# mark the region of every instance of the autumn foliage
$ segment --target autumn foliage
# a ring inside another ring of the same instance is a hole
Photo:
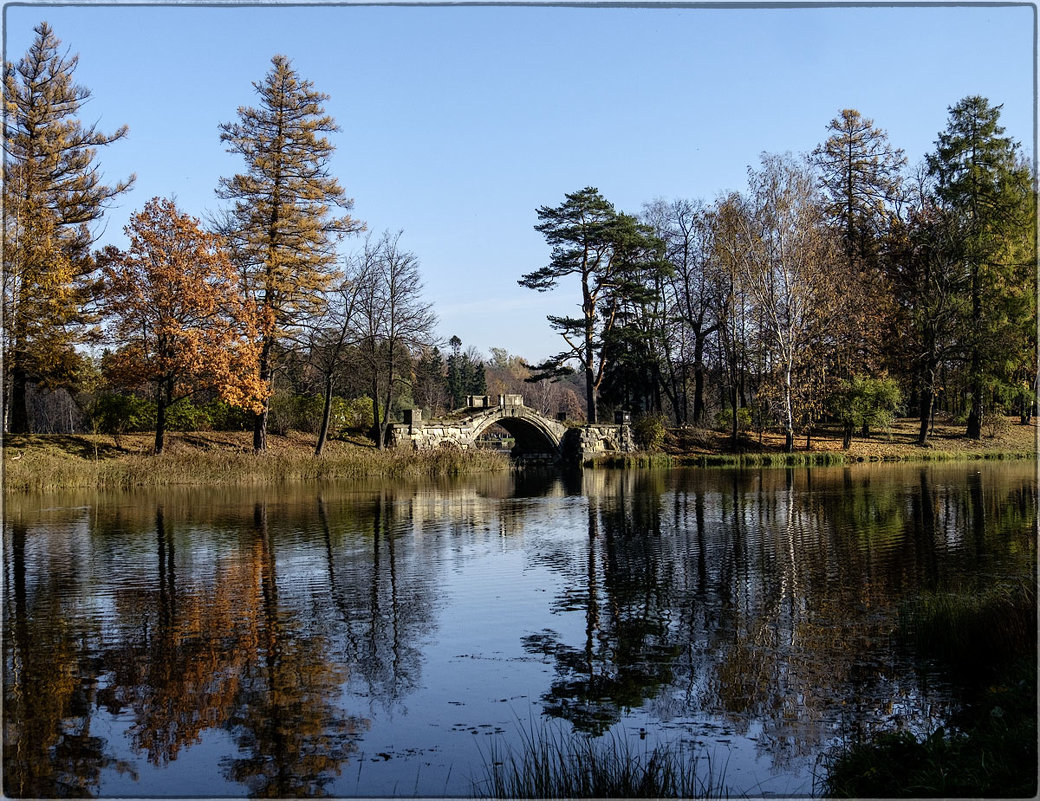
[[[121,345],[108,361],[108,370],[115,381],[128,386],[152,385],[157,403],[156,452],[162,452],[166,413],[172,403],[207,389],[231,404],[256,411],[261,408],[267,392],[258,372],[260,319],[256,309],[244,299],[240,281],[217,236],[201,230],[198,219],[179,212],[172,200],[153,198],[125,229],[131,244],[126,251],[106,247],[102,257],[111,339]]]

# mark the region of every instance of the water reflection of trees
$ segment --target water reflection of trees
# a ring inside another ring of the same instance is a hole
[[[364,735],[373,704],[399,705],[419,683],[439,601],[436,565],[451,565],[474,544],[530,548],[526,495],[572,495],[561,508],[581,511],[580,535],[545,531],[531,557],[557,573],[559,589],[551,604],[562,624],[525,639],[524,647],[554,667],[542,700],[545,711],[592,735],[606,730],[629,709],[648,707],[656,719],[684,726],[712,715],[735,731],[754,734],[778,767],[840,734],[840,722],[868,727],[929,703],[928,689],[897,663],[905,657],[891,643],[895,607],[917,588],[972,589],[1014,573],[1031,576],[1036,558],[1036,482],[1029,470],[954,468],[643,472],[590,471],[583,475],[467,486],[357,488],[272,496],[268,501],[217,496],[207,505],[194,494],[134,498],[73,512],[56,521],[9,502],[5,525],[4,616],[4,775],[7,794],[43,797],[95,794],[112,771],[133,772],[132,757],[162,767],[208,736],[232,736],[236,750],[220,764],[226,777],[256,795],[316,795],[326,792]],[[106,741],[107,715],[129,718],[128,743]]]
[[[582,613],[585,621],[584,641],[568,641],[551,629],[525,639],[524,647],[555,665],[555,678],[542,699],[546,713],[570,720],[578,730],[601,734],[627,710],[646,704],[660,720],[689,719],[700,712],[723,718],[734,732],[748,734],[754,724],[759,746],[779,768],[855,728],[897,725],[899,716],[942,714],[928,696],[928,685],[907,678],[907,656],[892,644],[896,610],[909,591],[975,580],[990,565],[1008,566],[1008,552],[1021,554],[1019,570],[1029,576],[1035,553],[1035,483],[1030,479],[986,484],[981,474],[915,468],[874,473],[866,470],[695,471],[666,475],[593,473],[586,479],[588,538],[579,549],[560,544],[552,555],[539,557],[565,577],[553,609],[559,614]]]
[[[524,646],[529,652],[541,654],[555,663],[557,676],[542,700],[546,713],[567,719],[579,730],[599,735],[616,722],[624,709],[639,706],[672,679],[671,667],[680,650],[668,622],[671,613],[667,572],[659,551],[650,545],[647,539],[659,536],[657,496],[643,487],[617,481],[610,492],[588,492],[587,527],[588,538],[584,556],[584,573],[571,572],[572,583],[555,600],[556,611],[583,608],[585,619],[585,641],[579,645],[564,644],[556,632],[549,630],[525,638]],[[641,476],[642,482],[653,480],[653,474],[627,474]],[[590,480],[605,473],[590,473]]]
[[[225,507],[207,522],[207,511],[176,503],[148,507],[113,504],[80,521],[79,535],[90,558],[74,559],[58,536],[26,558],[26,526],[9,517],[5,601],[4,770],[7,793],[41,797],[95,794],[106,769],[130,770],[132,765],[111,755],[128,756],[125,745],[90,734],[100,714],[131,718],[127,736],[131,752],[161,768],[212,731],[230,734],[238,751],[221,762],[226,778],[244,784],[252,796],[322,795],[354,751],[369,722],[365,716],[345,709],[353,682],[361,681],[364,703],[395,703],[415,685],[421,669],[420,639],[429,636],[432,585],[420,546],[399,546],[416,522],[413,503],[398,503],[384,492],[373,500],[365,497],[255,504],[248,515]]]
[[[131,772],[130,766],[109,752],[107,741],[92,731],[92,709],[96,703],[98,684],[89,649],[100,641],[98,627],[71,624],[73,600],[68,590],[83,585],[82,562],[68,556],[81,530],[79,525],[61,532],[69,538],[58,550],[33,552],[32,558],[41,562],[39,571],[27,571],[29,541],[47,536],[40,525],[28,523],[21,514],[7,512],[4,611],[3,777],[5,795],[42,798],[92,795],[97,789],[103,769]]]

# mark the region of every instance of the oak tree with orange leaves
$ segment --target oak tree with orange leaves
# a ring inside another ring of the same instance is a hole
[[[112,372],[126,384],[153,384],[157,407],[155,453],[163,451],[167,411],[175,403],[203,390],[215,391],[225,402],[254,411],[262,409],[267,387],[259,378],[260,330],[257,310],[244,299],[240,278],[221,245],[220,238],[201,229],[198,219],[180,212],[172,200],[152,198],[125,229],[131,247],[124,252],[110,246],[101,253],[112,339],[121,345],[111,359]]]

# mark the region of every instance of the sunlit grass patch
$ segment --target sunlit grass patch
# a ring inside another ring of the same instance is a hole
[[[96,450],[87,437],[73,447],[67,443],[57,444],[42,437],[20,443],[23,447],[6,446],[4,485],[6,491],[28,492],[80,488],[115,489],[184,485],[256,485],[304,481],[369,478],[406,479],[505,472],[511,469],[508,457],[491,451],[443,449],[422,453],[403,448],[383,450],[340,443],[316,457],[311,448],[296,445],[270,448],[267,452],[255,453],[246,447],[226,445],[218,447],[187,446],[180,443],[155,456],[143,448],[132,448],[128,439],[119,450],[104,442]]]

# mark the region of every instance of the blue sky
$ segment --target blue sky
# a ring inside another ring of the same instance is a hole
[[[94,93],[80,116],[107,131],[127,123],[130,136],[100,152],[101,167],[111,181],[135,171],[138,185],[108,214],[102,241],[120,245],[127,217],[153,196],[176,196],[181,208],[200,217],[221,206],[214,193],[218,178],[243,170],[240,158],[223,152],[217,126],[236,119],[236,108],[257,102],[251,82],[262,80],[275,53],[288,55],[300,74],[332,97],[326,107],[341,126],[333,168],[371,232],[403,229],[402,244],[420,258],[427,297],[440,317],[440,334],[485,351],[495,345],[535,361],[561,348],[544,315],[571,314],[578,299],[570,285],[544,295],[517,286],[518,277],[547,263],[550,251],[534,228],[537,206],[559,204],[565,193],[595,185],[621,210],[636,212],[655,197],[712,199],[724,191],[744,189],[746,170],[763,151],[807,153],[826,137],[826,125],[843,108],[855,108],[884,128],[913,164],[923,159],[946,122],[948,106],[973,93],[1002,104],[1006,130],[1033,153],[1034,8],[1027,6],[699,8],[284,6],[60,6],[7,4],[4,21],[5,60],[18,60],[31,42],[33,26],[46,19],[80,62],[75,79]],[[345,253],[361,244],[347,240]]]

